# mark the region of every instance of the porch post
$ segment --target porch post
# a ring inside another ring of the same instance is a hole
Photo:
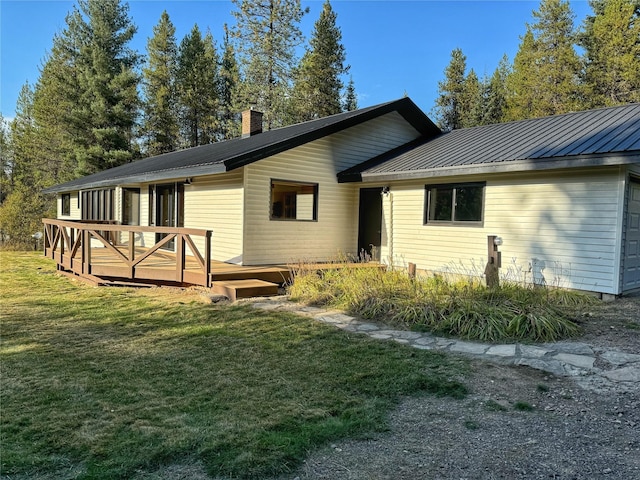
[[[135,269],[134,265],[135,255],[135,231],[129,231],[129,252],[128,256],[129,266],[129,276],[132,280],[135,279]]]
[[[176,236],[177,243],[176,250],[176,282],[183,282],[184,276],[185,260],[186,262],[185,253],[185,244],[184,237],[182,233],[178,233]]]
[[[211,287],[211,244],[212,232],[208,230],[205,235],[205,250],[204,254],[205,272],[205,284],[207,288]]]
[[[82,269],[82,273],[87,275],[91,274],[91,270],[90,266],[91,260],[91,237],[90,233],[88,229],[83,229],[81,230],[83,237],[83,248]]]

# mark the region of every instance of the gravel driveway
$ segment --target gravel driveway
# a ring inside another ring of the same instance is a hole
[[[581,387],[570,378],[559,378],[525,367],[510,367],[473,360],[473,376],[465,380],[472,393],[463,400],[427,396],[407,399],[390,415],[388,432],[366,439],[339,442],[311,454],[297,472],[282,477],[278,480],[345,479],[448,479],[593,479],[640,480],[640,388],[622,391],[613,386],[605,391]],[[594,307],[582,317],[584,333],[577,341],[605,348],[615,348],[626,353],[640,354],[640,298],[635,297]]]

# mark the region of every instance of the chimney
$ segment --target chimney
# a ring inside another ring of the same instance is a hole
[[[242,111],[242,138],[243,138],[262,133],[262,123],[263,113],[252,109]]]

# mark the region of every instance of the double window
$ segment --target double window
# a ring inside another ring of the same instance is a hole
[[[318,184],[294,182],[278,180],[271,180],[271,213],[270,218],[273,220],[286,220],[317,221],[318,199]]]
[[[468,225],[481,224],[483,220],[484,191],[485,183],[467,183],[463,184],[426,185],[425,214],[425,224],[454,224],[458,223]]]

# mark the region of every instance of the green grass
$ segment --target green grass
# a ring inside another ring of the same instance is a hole
[[[0,251],[1,374],[0,383],[1,420],[0,430],[1,474],[45,478],[124,478],[179,462],[202,462],[209,474],[256,479],[294,469],[311,449],[339,438],[366,436],[385,429],[386,414],[402,396],[427,392],[461,398],[467,390],[458,380],[468,371],[464,361],[340,331],[309,319],[289,314],[260,312],[248,306],[206,305],[197,301],[197,294],[164,289],[93,288],[53,274],[55,264],[35,254]]]
[[[292,298],[309,303],[322,304],[343,309],[362,317],[377,320],[411,329],[430,331],[434,333],[487,342],[512,341],[535,342],[546,342],[570,337],[579,333],[579,327],[572,319],[579,307],[596,302],[593,298],[584,294],[557,289],[532,288],[509,284],[502,285],[498,288],[488,288],[477,280],[449,282],[438,276],[411,279],[402,271],[386,271],[370,268],[352,268],[348,269],[336,269],[320,272],[300,270],[290,288]]]

